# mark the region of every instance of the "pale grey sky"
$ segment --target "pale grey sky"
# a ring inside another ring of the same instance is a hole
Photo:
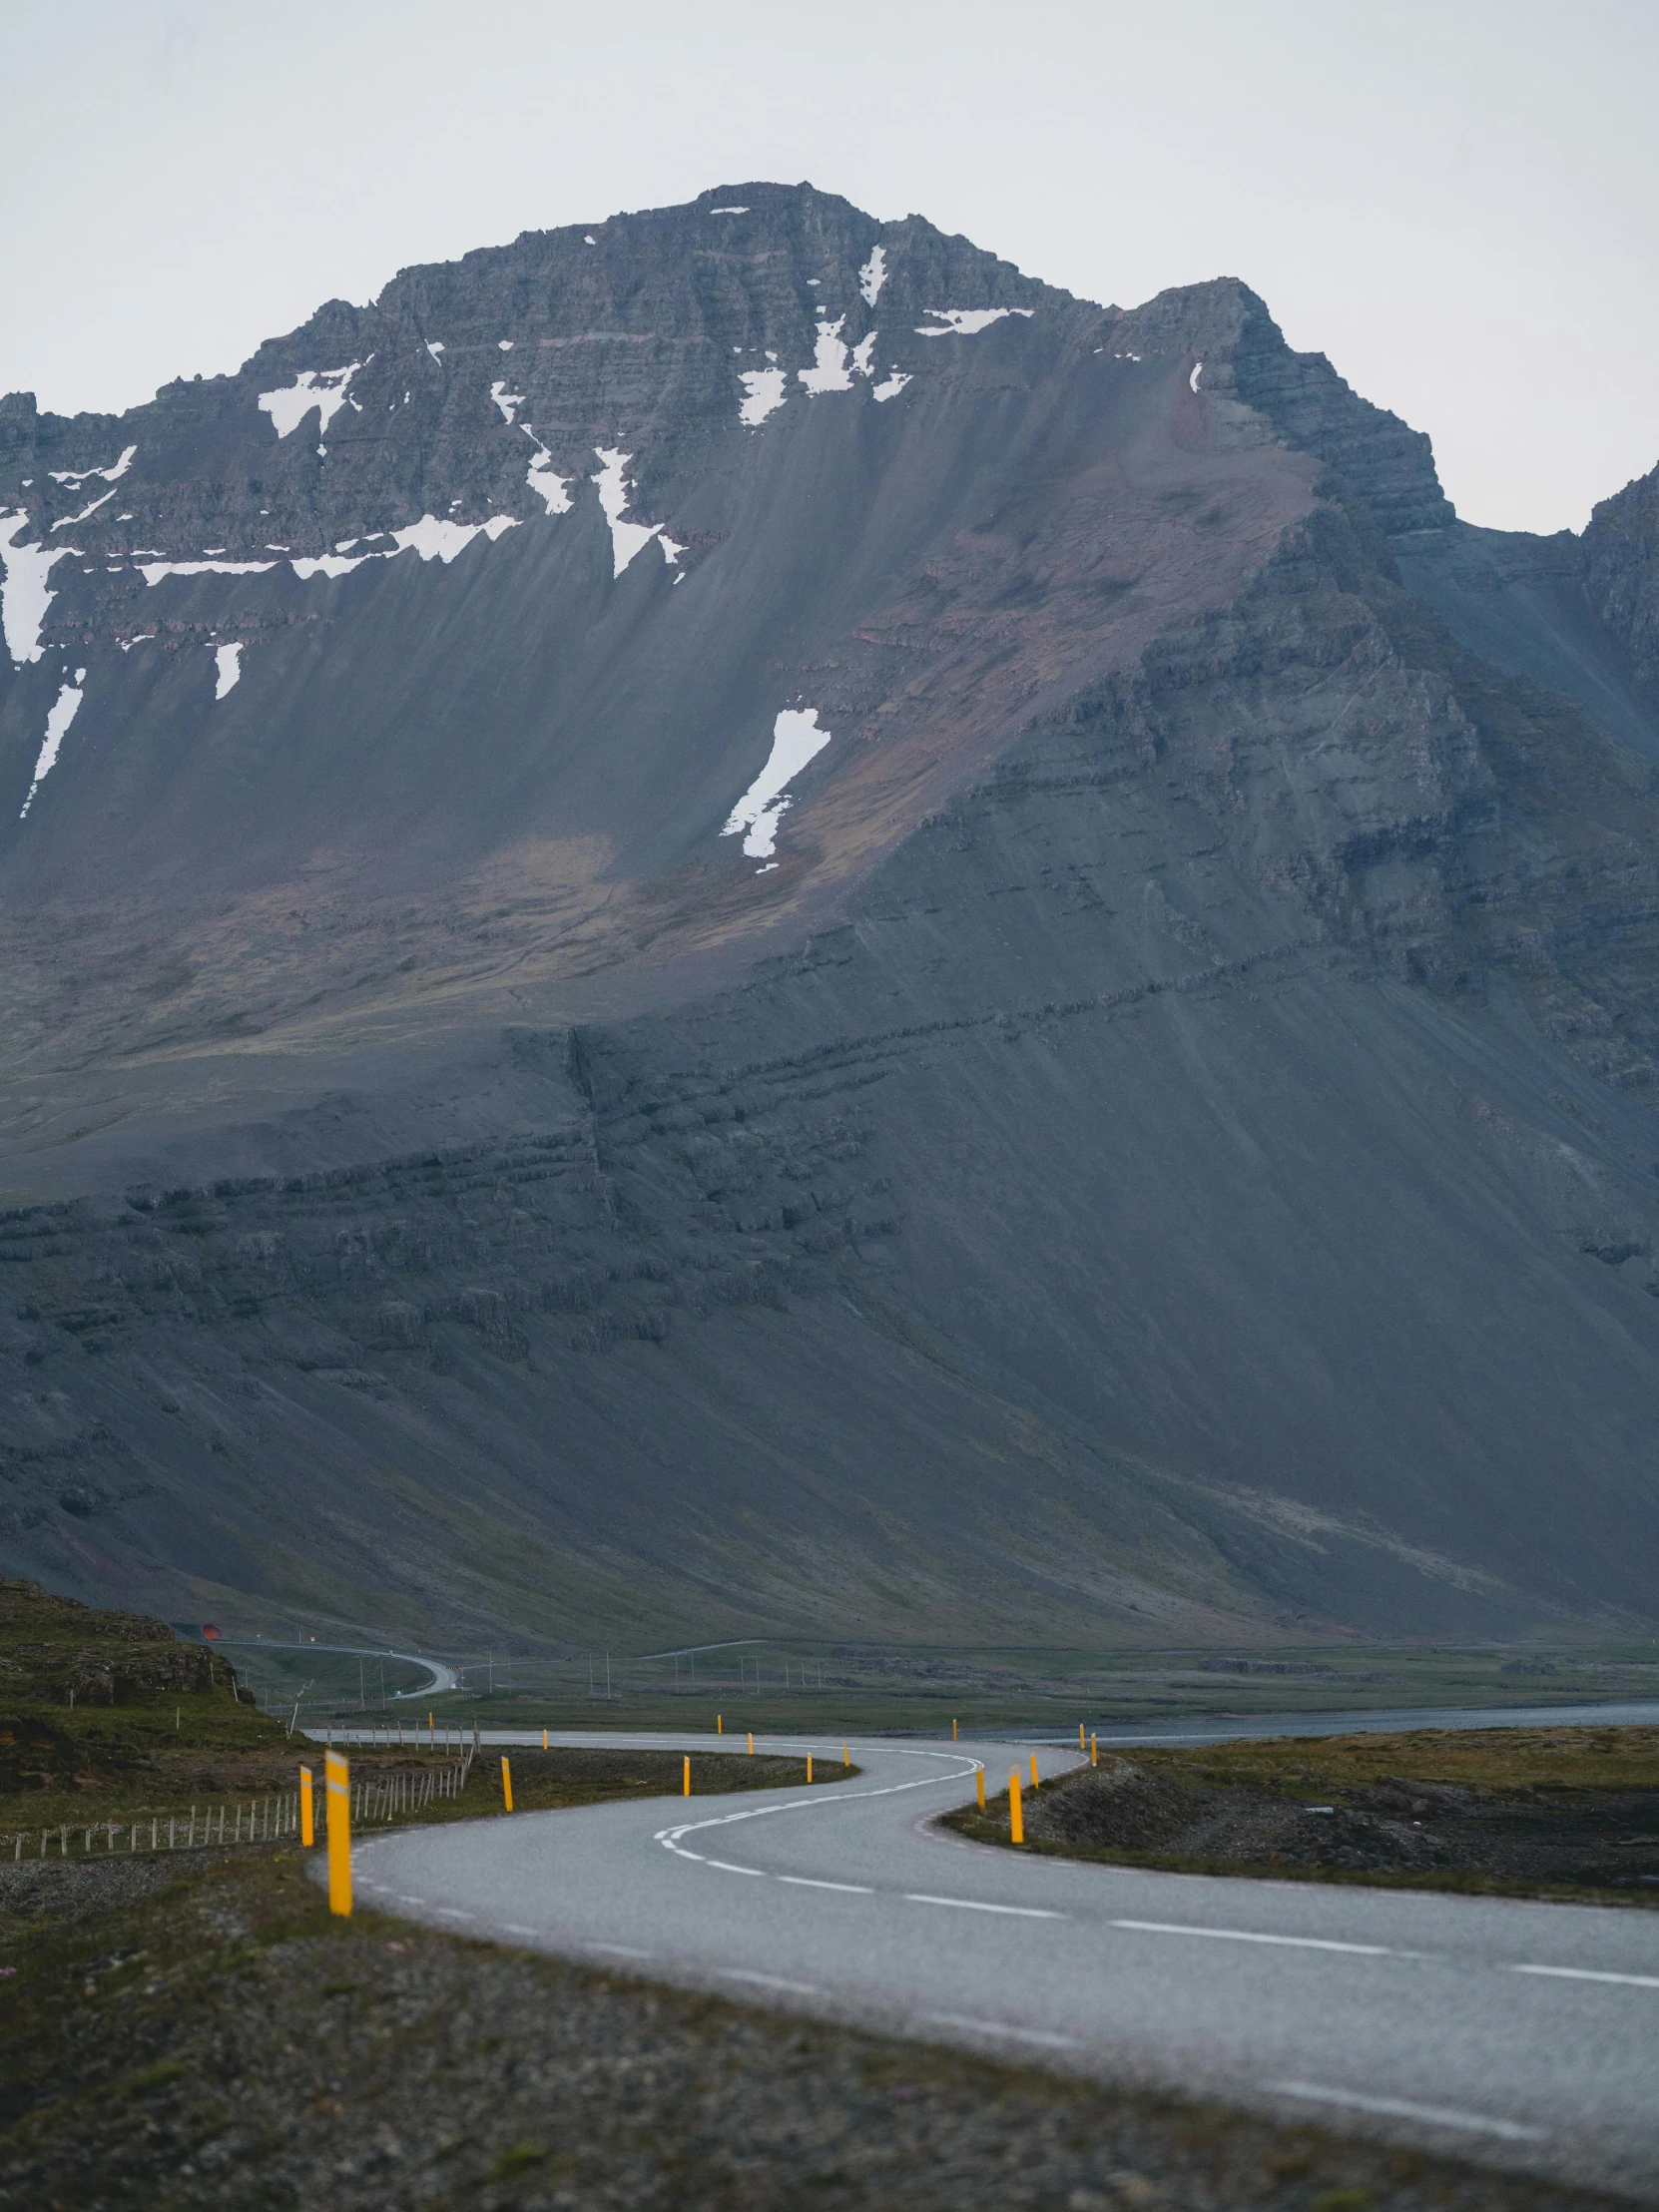
[[[0,83],[8,155],[0,259],[0,389],[30,388],[57,410],[126,407],[174,375],[228,370],[328,296],[368,299],[396,270],[544,227],[682,200],[720,182],[809,179],[888,219],[914,210],[1076,292],[1129,305],[1168,285],[1234,273],[1262,291],[1294,346],[1324,349],[1357,388],[1431,433],[1447,490],[1468,520],[1529,530],[1581,526],[1592,504],[1659,460],[1659,6],[1651,0],[643,0],[580,7],[498,0],[0,0]]]

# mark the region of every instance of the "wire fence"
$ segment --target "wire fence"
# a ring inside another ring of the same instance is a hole
[[[445,1663],[455,1677],[450,1687],[399,1685],[398,1655],[366,1653],[333,1673],[332,1687],[319,1687],[317,1648],[301,1642],[250,1639],[224,1648],[234,1652],[239,1678],[261,1711],[293,1727],[349,1726],[351,1713],[416,1714],[441,1697],[519,1697],[565,1704],[649,1699],[840,1694],[857,1687],[891,1688],[895,1671],[909,1677],[917,1663],[876,1653],[810,1658],[755,1650],[750,1641],[629,1656],[593,1650],[538,1657],[497,1653],[454,1655]],[[287,1670],[304,1665],[304,1681]],[[403,1657],[403,1668],[426,1664]]]
[[[4,1859],[4,1842],[13,1843],[12,1861],[82,1858],[276,1842],[301,1834],[300,1793],[296,1790],[188,1810],[188,1814],[59,1826],[21,1832],[0,1840],[0,1864]],[[439,1801],[457,1799],[465,1789],[476,1749],[469,1744],[459,1756],[422,1770],[352,1781],[350,1792],[350,1821],[353,1829],[416,1815]],[[326,1831],[326,1795],[319,1774],[313,1793],[315,1835],[320,1838]]]

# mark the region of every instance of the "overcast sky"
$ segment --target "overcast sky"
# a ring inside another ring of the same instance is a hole
[[[227,371],[331,295],[366,301],[396,270],[545,227],[684,200],[717,183],[809,179],[887,219],[915,211],[1079,294],[1129,305],[1166,286],[1233,273],[1262,291],[1294,346],[1325,350],[1357,389],[1431,433],[1446,490],[1469,521],[1540,530],[1581,526],[1592,503],[1659,462],[1659,12],[1657,0],[888,0],[804,7],[789,0],[633,0],[629,7],[446,0],[0,0],[0,78],[8,152],[0,242],[0,389],[33,388],[44,407],[122,409],[175,375]]]

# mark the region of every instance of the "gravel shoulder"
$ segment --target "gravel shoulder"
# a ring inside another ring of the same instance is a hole
[[[298,1853],[281,1849],[0,1869],[6,2002],[0,2010],[0,2206],[102,2208],[306,2208],[382,2212],[384,2207],[653,2206],[747,2212],[780,2206],[1036,2207],[1095,2212],[1121,2206],[1281,2212],[1546,2212],[1613,2201],[1168,2098],[1111,2090],[643,1983],[363,1915],[331,1921]]]

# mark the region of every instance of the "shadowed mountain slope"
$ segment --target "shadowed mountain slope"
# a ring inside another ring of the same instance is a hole
[[[175,1613],[301,1604],[431,1637],[817,1633],[1146,1641],[1623,1629],[1654,1614],[1659,836],[1649,494],[1632,486],[1577,540],[1515,540],[1455,521],[1422,436],[1359,398],[1232,279],[1098,309],[910,219],[885,226],[813,189],[753,185],[401,275],[371,308],[332,305],[230,378],[175,386],[119,420],[0,408],[8,660],[0,665],[0,929],[9,1044],[0,1078],[6,1550],[18,1567]]]

